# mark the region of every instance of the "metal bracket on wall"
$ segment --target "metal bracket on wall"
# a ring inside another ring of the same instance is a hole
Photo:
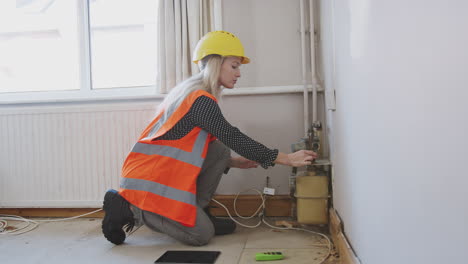
[[[334,89],[327,89],[325,90],[325,94],[327,110],[332,110],[332,111],[336,110],[336,93]]]

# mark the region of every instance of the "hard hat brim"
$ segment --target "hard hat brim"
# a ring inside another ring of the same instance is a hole
[[[215,54],[217,55],[219,55],[223,57],[227,57],[231,56],[236,57],[240,57],[241,59],[241,64],[249,64],[250,62],[250,58],[246,57],[247,56],[242,56],[230,55],[224,56],[219,54]],[[202,60],[205,57],[209,55],[207,55],[197,60],[193,60],[194,63],[197,64],[198,64],[198,62]],[[214,55],[214,54],[208,54],[210,55]]]

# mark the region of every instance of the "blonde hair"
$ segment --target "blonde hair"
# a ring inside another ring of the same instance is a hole
[[[218,99],[220,96],[222,91],[222,87],[219,83],[219,77],[222,64],[224,60],[224,57],[217,55],[210,55],[205,57],[199,62],[200,72],[196,74],[177,85],[168,93],[163,101],[159,106],[157,112],[157,116],[161,111],[165,111],[158,123],[163,125],[167,120],[189,94],[196,90],[202,90],[206,91],[214,96]],[[157,128],[153,131],[156,132]]]

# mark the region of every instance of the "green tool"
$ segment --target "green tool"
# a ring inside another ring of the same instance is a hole
[[[282,252],[264,252],[262,253],[257,253],[255,256],[255,260],[258,261],[263,261],[280,260],[284,258]]]

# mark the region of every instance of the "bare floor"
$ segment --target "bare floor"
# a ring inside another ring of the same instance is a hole
[[[208,245],[200,247],[187,246],[180,243],[164,234],[154,232],[143,226],[126,239],[124,244],[116,246],[107,241],[101,233],[101,219],[88,218],[61,222],[54,222],[44,223],[31,232],[15,236],[5,235],[0,237],[0,263],[42,263],[46,264],[65,263],[110,263],[115,264],[140,263],[151,264],[167,250],[205,250],[222,251],[215,264],[255,263],[255,253],[270,251],[281,251],[286,258],[273,263],[292,263],[296,264],[309,263],[319,263],[328,252],[328,247],[317,245],[325,243],[325,239],[308,232],[293,230],[273,230],[263,224],[259,227],[252,229],[239,226],[234,234],[222,236],[216,236]],[[339,263],[337,257],[333,255],[323,263],[331,264]],[[275,219],[266,219],[273,223]]]

